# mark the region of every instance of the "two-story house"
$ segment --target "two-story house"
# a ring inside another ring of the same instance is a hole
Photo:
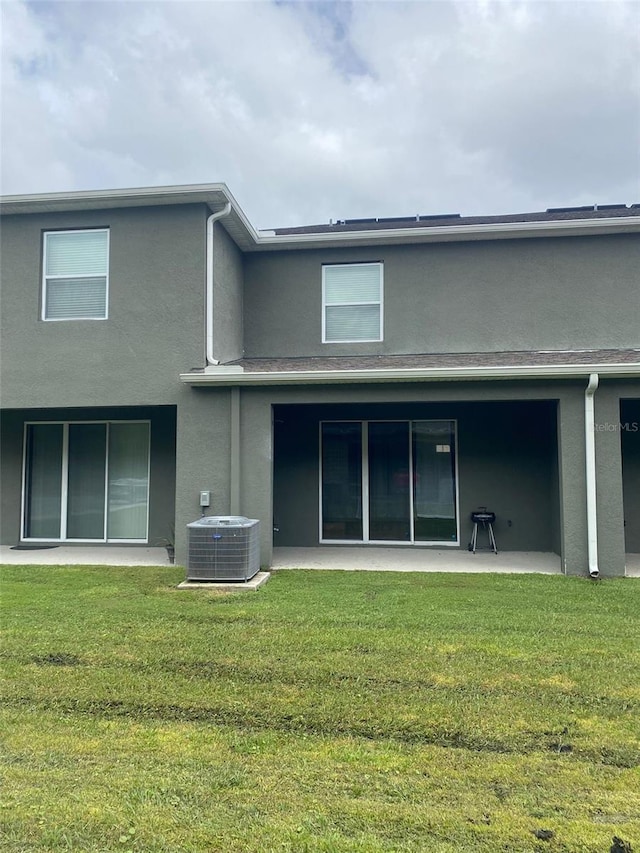
[[[2,200],[1,386],[2,420],[1,543],[156,543],[176,532],[177,560],[185,562],[186,524],[201,516],[200,492],[212,493],[207,515],[244,515],[261,520],[261,562],[270,565],[273,545],[382,545],[401,548],[467,548],[472,510],[485,505],[497,514],[496,532],[501,550],[556,552],[560,570],[573,574],[623,575],[640,544],[640,206],[612,205],[490,217],[432,216],[344,221],[318,226],[256,232],[224,184],[6,197]]]

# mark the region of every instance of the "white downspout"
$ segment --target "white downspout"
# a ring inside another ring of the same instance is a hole
[[[206,363],[209,365],[215,365],[220,364],[218,360],[214,358],[213,351],[213,298],[214,284],[213,280],[214,276],[213,257],[213,226],[216,221],[228,215],[231,210],[231,203],[228,201],[223,209],[209,216],[206,223]]]
[[[598,555],[597,524],[596,479],[595,432],[594,407],[594,396],[599,383],[598,373],[591,373],[585,393],[585,445],[586,467],[587,517],[588,551],[589,575],[593,578],[599,578]]]

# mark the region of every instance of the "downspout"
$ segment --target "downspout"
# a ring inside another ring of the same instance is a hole
[[[228,215],[231,210],[231,203],[228,201],[223,209],[209,216],[206,223],[206,361],[207,365],[215,365],[220,364],[218,360],[214,358],[213,351],[213,300],[214,284],[213,247],[213,226],[216,221]]]
[[[594,406],[594,396],[599,383],[598,373],[591,373],[585,392],[585,445],[586,467],[587,515],[588,552],[589,574],[594,579],[599,577],[598,556],[597,523],[596,478],[595,431]]]

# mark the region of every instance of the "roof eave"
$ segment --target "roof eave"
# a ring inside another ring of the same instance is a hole
[[[0,214],[5,215],[17,215],[80,212],[87,210],[102,210],[124,208],[192,204],[204,204],[214,213],[223,209],[227,203],[231,203],[231,215],[220,221],[241,249],[246,251],[254,248],[259,239],[258,233],[246,216],[224,182],[213,184],[185,185],[66,192],[23,195],[7,195],[0,197]]]
[[[258,241],[253,250],[278,250],[312,248],[318,245],[337,247],[346,247],[379,243],[394,244],[511,239],[539,237],[576,236],[599,234],[627,233],[640,231],[640,216],[627,216],[596,219],[581,219],[507,223],[492,223],[438,226],[352,231],[342,231],[292,235],[281,235],[258,232]]]
[[[345,247],[381,244],[400,244],[586,235],[636,232],[640,230],[640,216],[628,216],[540,221],[442,225],[424,227],[396,228],[279,235],[273,232],[255,230],[225,183],[183,185],[4,196],[0,198],[0,210],[2,214],[52,213],[130,207],[198,203],[206,204],[212,212],[217,212],[231,202],[231,214],[220,221],[242,251],[262,251],[311,249],[317,247]]]
[[[597,373],[603,377],[621,379],[640,378],[640,364],[596,364],[585,365],[522,365],[491,367],[461,367],[425,368],[300,371],[238,372],[223,369],[180,374],[180,381],[194,387],[215,386],[262,385],[311,385],[399,382],[429,382],[446,381],[543,379],[552,380],[578,378],[588,378],[590,374]]]

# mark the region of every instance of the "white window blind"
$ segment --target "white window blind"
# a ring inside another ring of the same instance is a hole
[[[43,316],[45,320],[86,319],[105,319],[107,314],[108,268],[108,231],[103,229],[81,231],[51,232],[45,234],[44,255],[44,283]]]
[[[328,265],[323,267],[323,342],[382,341],[382,263],[366,263],[364,264]]]

